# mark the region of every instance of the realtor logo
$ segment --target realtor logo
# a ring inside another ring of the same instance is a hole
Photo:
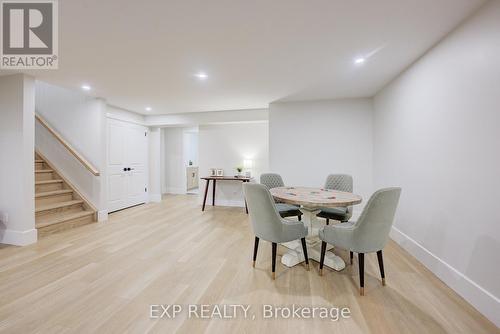
[[[0,68],[5,69],[57,69],[58,65],[58,47],[57,0],[49,0],[41,1],[37,0],[25,1],[2,0],[0,13],[1,21],[1,34]]]

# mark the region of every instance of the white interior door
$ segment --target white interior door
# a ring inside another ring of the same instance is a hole
[[[108,119],[108,158],[107,175],[108,211],[111,212],[146,202],[147,196],[147,163],[148,159],[147,128],[143,126],[116,120]]]

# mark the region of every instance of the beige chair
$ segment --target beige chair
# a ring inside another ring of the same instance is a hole
[[[388,240],[390,230],[392,226],[397,206],[400,198],[401,188],[390,188],[380,189],[373,194],[367,203],[359,219],[355,222],[350,222],[334,225],[328,225],[319,230],[319,236],[322,241],[320,260],[320,275],[322,275],[324,260],[326,251],[327,243],[331,244],[337,247],[358,253],[360,288],[360,294],[364,296],[364,254],[373,252],[377,253],[380,271],[383,285],[385,285],[385,278],[383,262],[382,251]]]
[[[276,258],[277,244],[293,241],[299,239],[301,240],[307,270],[309,270],[309,263],[305,238],[308,233],[307,229],[302,222],[285,220],[280,215],[276,208],[273,198],[265,185],[258,184],[244,183],[243,188],[248,207],[252,228],[255,235],[255,239],[253,259],[253,266],[255,266],[259,241],[261,239],[268,241],[272,243],[272,279],[275,279]]]

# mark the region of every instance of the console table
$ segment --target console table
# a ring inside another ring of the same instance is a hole
[[[249,177],[223,176],[217,177],[218,176],[209,176],[200,178],[206,180],[206,185],[204,195],[203,203],[202,207],[202,211],[204,211],[208,192],[210,181],[213,181],[212,192],[212,206],[215,206],[216,183],[217,180],[226,181],[237,181],[245,183],[246,182],[248,182],[252,179]],[[246,200],[245,201],[245,209],[247,214],[248,214],[248,210]]]

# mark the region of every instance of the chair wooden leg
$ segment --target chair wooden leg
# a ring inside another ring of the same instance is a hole
[[[364,253],[358,253],[359,270],[360,288],[360,295],[363,296],[364,296]]]
[[[329,225],[329,220],[330,219],[326,218],[326,225]]]
[[[275,277],[276,261],[277,245],[278,244],[273,242],[272,245],[272,279],[275,280]]]
[[[321,247],[320,259],[319,270],[319,275],[322,276],[323,274],[323,268],[326,251],[327,243],[323,241]]]
[[[303,220],[301,219],[301,215],[298,215],[298,221],[299,221]]]
[[[255,267],[256,260],[257,256],[258,247],[259,243],[259,238],[257,237],[255,237],[254,247],[253,260],[253,267]]]
[[[307,251],[307,247],[305,238],[301,238],[301,240],[304,256],[305,257],[306,269],[308,271],[310,270],[309,263],[308,255]]]
[[[383,259],[382,250],[378,250],[380,251],[377,251],[377,255],[379,266],[382,281],[382,285],[384,286],[386,285],[385,281],[385,277],[384,268]]]
[[[352,266],[353,262],[353,253],[354,252],[350,251],[350,263]]]

